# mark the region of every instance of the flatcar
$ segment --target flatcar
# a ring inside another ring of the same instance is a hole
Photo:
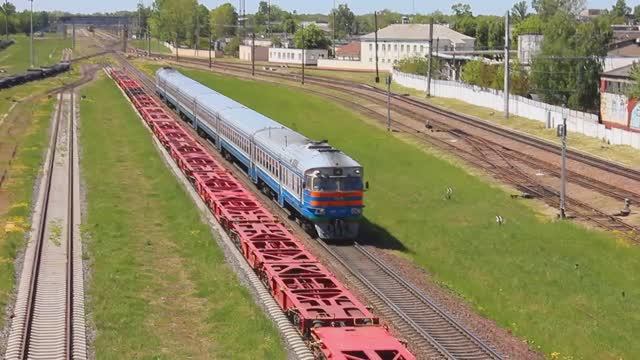
[[[193,126],[200,135],[210,140],[227,159],[234,161],[261,190],[270,196],[308,231],[324,239],[352,239],[357,236],[363,211],[363,168],[357,161],[323,141],[313,141],[291,129],[215,91],[169,67],[163,67],[156,72],[156,90],[159,96],[180,114],[182,118]]]

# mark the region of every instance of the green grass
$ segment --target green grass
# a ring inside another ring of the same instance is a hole
[[[225,262],[224,257],[192,201],[163,162],[152,143],[150,134],[143,126],[112,80],[103,78],[81,91],[87,98],[81,102],[81,123],[82,175],[86,183],[87,199],[87,218],[83,227],[92,273],[88,308],[97,329],[95,349],[100,358],[131,359],[135,358],[156,359],[216,358],[223,359],[276,359],[286,357],[277,332]]]
[[[51,65],[60,61],[62,56],[62,50],[65,48],[71,48],[71,38],[64,39],[60,36],[47,34],[45,38],[34,38],[34,65],[38,67]],[[29,66],[29,57],[30,46],[29,37],[22,35],[16,35],[11,37],[17,42],[15,44],[0,52],[0,67],[11,74],[24,72]]]
[[[169,54],[171,53],[170,49],[163,44],[163,43],[156,39],[151,39],[151,52],[154,53]],[[148,50],[148,44],[147,40],[143,39],[138,40],[130,40],[129,45],[133,47],[136,47],[143,50]]]
[[[569,222],[554,222],[537,213],[523,200],[513,200],[502,190],[476,178],[448,162],[438,158],[399,138],[390,136],[384,130],[365,121],[357,114],[312,95],[302,96],[299,90],[280,85],[239,80],[202,71],[182,69],[185,73],[237,100],[315,139],[327,139],[363,164],[371,189],[366,195],[366,217],[368,221],[363,230],[365,240],[375,239],[380,246],[399,249],[398,253],[431,272],[435,279],[470,303],[481,314],[493,319],[503,327],[529,342],[530,346],[547,354],[559,352],[558,358],[618,359],[639,357],[640,343],[634,339],[640,328],[640,274],[640,249],[601,232],[588,230]],[[454,188],[453,200],[446,201],[442,197],[447,187]],[[494,216],[499,214],[506,218],[505,226],[496,226]]]
[[[17,106],[15,110],[26,124],[14,133],[11,139],[2,140],[11,145],[18,144],[16,155],[9,168],[8,176],[1,188],[6,197],[2,197],[8,209],[0,218],[0,307],[4,308],[9,300],[9,295],[15,284],[14,271],[14,259],[18,250],[24,246],[25,236],[30,229],[29,218],[31,212],[34,183],[40,171],[43,158],[43,152],[48,143],[48,130],[54,103],[54,99],[40,99],[40,100],[21,104]],[[0,317],[0,326],[4,326],[5,317]]]

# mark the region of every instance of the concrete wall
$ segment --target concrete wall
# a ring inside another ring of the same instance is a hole
[[[360,61],[341,60],[329,59],[319,59],[317,65],[318,69],[337,69],[342,70],[365,71],[375,71],[375,62],[372,63]],[[389,72],[392,70],[392,64],[386,64],[379,63],[379,70]]]
[[[209,49],[201,49],[197,50],[193,49],[188,49],[178,48],[178,55],[186,57],[205,58],[209,58]],[[224,55],[222,51],[215,51],[211,50],[211,58],[220,58]],[[169,48],[174,56],[176,52],[174,47],[169,43],[165,42],[164,45]]]
[[[543,122],[548,128],[553,128],[562,123],[563,116],[567,116],[567,126],[569,131],[600,139],[614,145],[628,145],[640,150],[640,133],[616,128],[608,129],[602,124],[598,124],[598,116],[591,114],[567,109],[517,96],[510,96],[510,108],[511,114]],[[497,111],[503,111],[503,96],[501,91],[486,89],[457,82],[441,80],[432,80],[431,91],[433,96],[457,99],[472,104],[493,109]],[[426,92],[426,77],[417,75],[403,73],[393,70],[394,81],[403,86]],[[637,108],[639,125],[640,123],[640,107]]]
[[[282,48],[269,48],[268,55],[268,61],[271,62],[277,63],[302,64],[302,55],[303,51],[302,49]],[[319,59],[324,59],[328,58],[328,50],[316,49],[312,49],[308,50],[304,50],[305,58],[305,65],[316,65]]]
[[[268,61],[269,51],[268,47],[259,46],[255,46],[254,53],[255,53],[256,61]],[[239,50],[239,59],[246,61],[252,61],[252,46],[240,45]]]

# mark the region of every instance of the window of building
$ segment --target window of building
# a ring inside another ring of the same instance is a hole
[[[397,44],[394,44],[394,51],[397,51],[398,48]]]
[[[402,53],[403,51],[404,53],[404,44],[401,44],[401,49],[400,47]]]
[[[421,53],[424,52],[424,47],[422,44],[420,47],[420,51]]]
[[[382,44],[382,52],[385,52],[386,50],[386,45],[384,44]]]
[[[369,58],[369,62],[371,63],[372,62],[372,58]]]
[[[369,43],[369,51],[373,51],[373,44],[371,43]]]
[[[413,48],[414,53],[417,52],[417,45],[414,45]]]

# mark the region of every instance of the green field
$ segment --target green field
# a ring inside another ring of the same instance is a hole
[[[154,53],[169,54],[171,53],[170,49],[163,44],[163,43],[156,39],[151,39],[151,52]],[[144,38],[139,40],[130,40],[129,45],[146,51],[148,48],[148,42]]]
[[[22,35],[16,35],[11,37],[17,42],[15,44],[0,52],[0,68],[11,74],[24,72],[29,66],[29,57],[30,46],[29,37]],[[60,61],[62,56],[62,49],[71,47],[71,38],[65,39],[59,36],[47,34],[47,38],[34,38],[34,63],[35,67],[48,66],[56,63]]]
[[[640,356],[640,342],[633,340],[640,329],[640,274],[640,249],[601,232],[587,230],[571,223],[551,221],[533,210],[524,200],[512,200],[508,193],[476,178],[448,162],[435,157],[365,121],[358,115],[317,96],[300,96],[300,90],[280,85],[240,80],[195,70],[184,70],[187,74],[237,100],[315,139],[327,139],[363,164],[371,189],[366,195],[366,222],[363,231],[363,241],[374,239],[379,246],[392,249],[429,271],[438,282],[473,305],[479,313],[492,319],[529,343],[531,347],[560,359],[606,359],[635,358]],[[453,200],[443,200],[446,187],[454,188]],[[503,215],[506,225],[496,226],[495,215]]]
[[[112,80],[103,78],[83,90],[86,97],[81,103],[81,171],[87,190],[87,216],[83,228],[87,256],[92,268],[91,284],[88,289],[88,310],[97,330],[95,351],[101,359],[186,359],[190,358],[247,359],[283,359],[285,354],[276,330],[226,263],[222,252],[217,246],[207,225],[203,224],[200,214],[187,194],[160,158],[151,140],[151,135],[144,127]]]

